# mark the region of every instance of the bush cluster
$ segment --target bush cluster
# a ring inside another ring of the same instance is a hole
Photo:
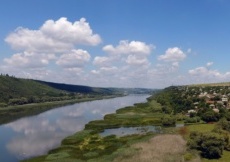
[[[165,115],[162,119],[162,125],[165,126],[175,126],[176,122],[176,118],[169,115]]]
[[[200,151],[201,155],[202,156],[206,158],[213,159],[220,158],[222,154],[225,147],[226,143],[225,141],[229,139],[224,139],[229,137],[224,136],[221,134],[213,132],[208,133],[192,132],[191,131],[189,142],[188,140],[188,145],[191,149],[195,149],[199,151]]]
[[[185,121],[183,122],[188,123],[199,123],[200,121],[200,117],[196,116],[197,117],[191,117],[185,118]]]

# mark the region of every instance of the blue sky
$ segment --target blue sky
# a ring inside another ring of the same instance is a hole
[[[228,63],[230,50],[230,2],[226,0],[111,0],[70,0],[66,1],[62,0],[57,1],[55,0],[25,0],[21,1],[11,0],[2,0],[0,8],[0,72],[24,78],[31,78],[57,82],[105,87],[135,87],[162,88],[173,84],[177,85],[212,82],[221,82],[230,81],[230,71]]]

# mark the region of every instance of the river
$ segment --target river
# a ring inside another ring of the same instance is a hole
[[[25,117],[15,121],[0,126],[0,162],[17,162],[20,160],[48,153],[47,151],[60,145],[61,140],[65,137],[83,129],[84,129],[85,124],[92,120],[102,119],[104,115],[115,112],[118,109],[127,106],[131,106],[135,103],[146,102],[146,98],[150,95],[131,95],[127,96],[109,99],[99,100],[79,103],[72,105],[65,106],[50,110],[35,116]]]

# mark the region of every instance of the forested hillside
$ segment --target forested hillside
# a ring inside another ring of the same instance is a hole
[[[110,95],[120,95],[134,93],[138,94],[141,93],[150,93],[154,91],[150,89],[132,88],[108,88],[92,87],[79,85],[75,85],[60,83],[55,83],[36,80],[28,79],[22,79],[7,75],[0,75],[0,107],[4,107],[12,105],[21,105],[31,103],[38,103],[50,101],[58,101],[74,99],[82,98],[87,97]]]
[[[43,81],[35,80],[36,82],[47,85],[53,88],[66,91],[70,92],[85,93],[104,94],[112,94],[116,92],[116,90],[115,89],[107,88],[98,88],[86,86],[80,85],[76,85],[60,83],[47,82]]]
[[[2,104],[6,104],[16,102],[16,100],[21,100],[21,102],[32,102],[39,99],[39,98],[46,97],[56,97],[65,95],[65,92],[48,86],[44,84],[39,83],[29,79],[21,79],[6,75],[0,75],[0,103]]]
[[[7,75],[0,75],[0,107],[3,107],[11,105],[21,105],[31,103],[38,103],[50,101],[57,101],[73,99],[80,98],[84,97],[86,94],[88,98],[89,96],[90,95],[109,95],[121,93],[121,91],[118,91],[106,88],[95,88],[86,86],[72,85],[56,83],[47,82],[28,79],[22,79]]]

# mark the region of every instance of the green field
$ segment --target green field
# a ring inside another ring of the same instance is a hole
[[[190,125],[186,126],[191,133],[191,131],[200,132],[209,132],[213,130],[215,126],[215,124],[192,124],[194,125]]]

